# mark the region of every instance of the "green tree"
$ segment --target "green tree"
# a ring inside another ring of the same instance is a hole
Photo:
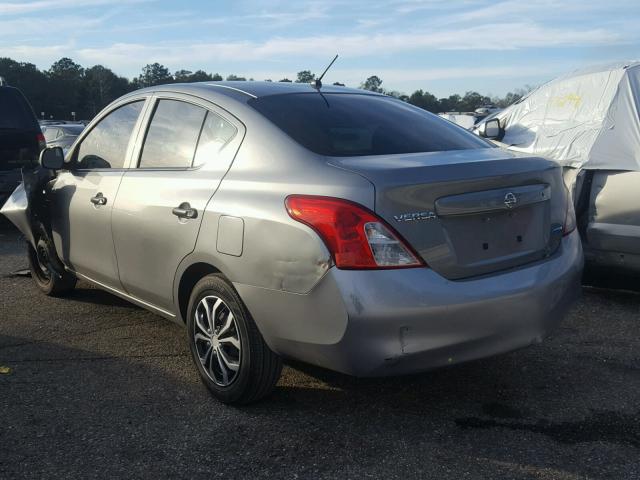
[[[192,74],[192,72],[188,70],[179,70],[174,73],[173,76],[173,80],[176,82],[182,83],[186,83],[191,81],[190,78]]]
[[[396,98],[404,102],[408,102],[409,96],[401,92],[397,91],[393,90],[395,91],[384,91],[385,94],[392,97]]]
[[[63,57],[52,65],[48,72],[48,75],[53,78],[62,78],[73,81],[79,81],[82,77],[84,70],[79,64],[77,64],[71,59],[67,57]]]
[[[84,77],[84,69],[78,64],[68,57],[64,57],[54,63],[46,73],[49,80],[49,86],[48,86],[51,102],[48,107],[47,111],[56,118],[63,119],[72,119],[71,112],[76,112],[76,119],[84,115],[84,106],[86,95],[83,81]]]
[[[492,100],[493,104],[501,108],[505,108],[514,103],[518,101],[532,91],[536,87],[529,85],[525,85],[525,87],[517,89],[512,92],[507,93],[504,98],[497,97]]]
[[[19,88],[29,100],[38,116],[43,110],[47,115],[49,111],[49,106],[53,100],[50,96],[48,91],[49,81],[46,75],[33,64],[22,62],[18,62],[9,58],[0,58],[0,75],[6,80],[8,84]]]
[[[381,86],[383,82],[378,76],[374,75],[367,78],[360,86],[360,88],[370,91],[380,93],[385,93]]]
[[[201,70],[193,71],[181,69],[172,74],[163,65],[156,63],[146,65],[139,76],[131,81],[114,73],[108,67],[97,65],[86,69],[69,58],[62,58],[53,64],[49,70],[41,71],[33,64],[0,57],[0,76],[4,77],[8,83],[21,89],[32,105],[36,113],[44,112],[47,117],[51,116],[62,119],[71,118],[70,112],[75,111],[77,118],[89,118],[113,100],[133,89],[165,83],[180,82],[219,81],[224,78],[219,73],[211,74]],[[463,96],[456,94],[438,99],[430,93],[420,89],[408,96],[403,93],[383,90],[381,79],[375,75],[369,77],[361,84],[361,88],[390,95],[431,112],[456,111],[472,111],[485,104],[493,104],[499,107],[506,107],[526,95],[534,87],[528,86],[510,91],[503,97],[490,98],[475,91],[468,91]],[[309,83],[316,78],[308,69],[297,73],[296,82]],[[228,81],[246,80],[245,78],[232,74],[227,77]],[[282,78],[279,82],[292,82],[287,78]],[[339,82],[333,82],[337,86],[345,86]]]
[[[226,80],[229,81],[246,81],[246,79],[245,77],[237,76],[233,74],[231,74],[227,76]]]
[[[459,94],[455,94],[450,96],[447,98],[442,98],[439,100],[440,112],[462,111],[460,109],[461,98]]]
[[[192,82],[197,82],[212,81],[214,77],[210,74],[202,70],[196,70],[190,77],[189,81]]]
[[[457,110],[467,112],[471,112],[480,107],[491,103],[491,99],[489,97],[481,95],[480,93],[473,91],[467,91],[461,100],[459,106]]]
[[[135,81],[137,87],[141,88],[170,83],[173,82],[173,78],[168,69],[164,66],[156,62],[152,64],[147,64],[142,70],[142,72]]]
[[[289,83],[293,83],[292,82],[291,80],[287,78],[282,78],[284,79],[279,80],[279,82]]]
[[[92,117],[112,101],[128,92],[132,89],[130,82],[125,77],[120,77],[115,74],[109,69],[101,65],[96,65],[85,70],[83,82],[86,96],[85,103],[81,117],[77,118],[88,118]]]
[[[424,91],[420,89],[416,91],[408,97],[408,103],[414,105],[430,112],[437,113],[441,111],[441,107],[439,102],[437,98],[432,94],[428,92]]]
[[[294,81],[297,83],[312,83],[315,79],[315,74],[308,70],[304,70],[297,73],[297,79]]]
[[[493,104],[501,108],[505,108],[510,105],[521,99],[523,95],[519,94],[515,92],[508,92],[504,98],[495,97],[492,101]]]

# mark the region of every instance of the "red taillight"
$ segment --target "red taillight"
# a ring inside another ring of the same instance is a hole
[[[288,213],[292,218],[313,228],[320,236],[333,256],[336,266],[342,269],[361,269],[404,268],[424,266],[424,263],[389,225],[363,206],[343,199],[319,196],[291,195],[285,201]]]
[[[39,145],[39,149],[42,150],[45,148],[46,148],[46,140],[43,134],[42,133],[38,133],[36,137]]]

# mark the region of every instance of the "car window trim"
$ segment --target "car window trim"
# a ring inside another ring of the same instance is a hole
[[[128,170],[132,155],[143,119],[148,109],[149,100],[153,95],[146,95],[137,97],[128,97],[114,105],[108,110],[104,110],[95,117],[86,129],[81,132],[70,149],[65,159],[65,163],[71,166],[77,161],[77,155],[78,149],[84,140],[102,120],[119,108],[136,102],[143,101],[143,105],[131,135],[125,156],[125,160],[122,167],[116,168],[69,168],[68,171],[75,172],[100,172],[111,171],[115,172]],[[131,141],[135,133],[135,141]]]
[[[220,117],[235,127],[237,133],[227,142],[225,149],[234,143],[233,153],[229,167],[234,160],[246,134],[246,125],[229,111],[208,99],[195,95],[180,92],[162,91],[153,91],[141,95],[131,96],[123,98],[107,110],[101,111],[87,126],[76,139],[65,157],[65,166],[75,157],[78,147],[84,139],[102,119],[117,109],[130,103],[141,101],[145,102],[134,131],[136,139],[133,143],[131,152],[127,152],[128,160],[121,169],[105,168],[83,169],[66,168],[67,171],[84,173],[89,172],[108,172],[159,171],[196,171],[205,167],[207,163],[194,167],[185,168],[163,167],[138,168],[137,165],[141,154],[143,142],[140,137],[141,132],[146,132],[151,119],[152,108],[158,99],[188,100],[193,103]]]
[[[197,148],[207,115],[209,110],[203,106],[195,102],[191,102],[175,98],[167,98],[159,96],[154,96],[154,100],[150,112],[149,118],[146,124],[139,151],[137,153],[137,161],[135,161],[131,168],[132,170],[149,171],[157,170],[160,171],[179,171],[198,170],[202,165],[198,167],[193,167],[193,163],[197,152]],[[167,100],[180,101],[184,103],[188,103],[204,110],[205,114],[200,126],[192,158],[191,159],[190,166],[186,167],[141,167],[140,164],[145,145],[155,113],[159,105],[161,100]]]
[[[207,162],[197,166],[193,166],[197,152],[197,147],[207,118],[206,114],[202,123],[190,167],[139,167],[144,145],[156,107],[160,100],[170,100],[181,101],[192,104],[204,109],[207,114],[210,113],[216,115],[233,126],[235,130],[234,136],[225,144],[225,147],[234,141],[241,131],[239,124],[242,125],[242,129],[243,137],[246,129],[243,123],[236,119],[231,114],[225,115],[215,110],[226,112],[223,108],[215,104],[210,101],[197,96],[178,92],[155,92],[151,97],[144,123],[141,127],[141,132],[144,132],[141,141],[136,146],[128,171],[178,171],[182,172],[187,171],[197,171],[203,168]],[[229,116],[232,116],[236,121],[229,120]]]

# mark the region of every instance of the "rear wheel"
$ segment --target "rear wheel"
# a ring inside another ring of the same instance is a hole
[[[40,290],[47,295],[52,296],[62,296],[68,293],[74,289],[76,284],[76,280],[75,276],[65,270],[59,274],[55,272],[51,265],[52,261],[49,256],[49,249],[45,241],[41,239],[37,243],[35,248],[30,244],[28,244],[28,257],[31,276]]]
[[[281,358],[269,349],[246,308],[233,288],[225,279],[218,275],[210,275],[199,281],[193,289],[189,304],[187,321],[188,337],[192,356],[202,380],[216,398],[227,404],[247,404],[258,400],[269,394],[274,388],[280,376],[282,365]]]

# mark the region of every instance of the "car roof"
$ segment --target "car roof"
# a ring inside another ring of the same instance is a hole
[[[237,97],[238,94],[253,98],[257,98],[274,95],[292,94],[299,93],[313,93],[319,91],[311,84],[304,83],[286,82],[246,81],[213,81],[211,82],[181,83],[160,85],[139,90],[136,93],[144,91],[178,91],[186,93],[202,93],[204,89],[210,92],[232,97]],[[379,94],[365,90],[329,85],[323,85],[320,90],[321,93],[331,94],[334,93],[343,93],[377,95]]]

